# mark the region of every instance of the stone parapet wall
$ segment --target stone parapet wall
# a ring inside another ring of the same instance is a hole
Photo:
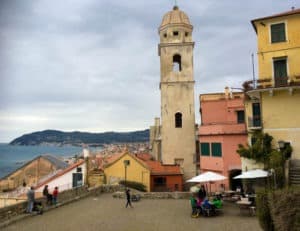
[[[132,194],[133,195],[140,195],[141,198],[146,199],[187,199],[192,195],[188,192],[144,192],[146,193],[142,192],[133,191]],[[120,191],[113,193],[113,197],[116,198],[123,198],[125,197],[125,193],[121,191]]]
[[[114,198],[124,198],[125,196],[124,190],[124,186],[120,185],[102,185],[97,187],[91,188],[82,187],[76,188],[59,193],[58,198],[58,206],[62,206],[69,203],[79,200],[88,196],[98,196],[104,193],[111,193]],[[27,205],[27,201],[5,207],[0,209],[0,228],[14,221],[16,217],[26,217],[31,215],[25,214]],[[135,190],[131,190],[133,195],[140,195],[141,198],[148,199],[185,199],[190,197],[190,193],[186,192],[140,192]],[[43,202],[44,208],[45,210],[49,210],[55,208],[55,206],[45,206],[46,204],[45,198],[38,198],[35,200]]]

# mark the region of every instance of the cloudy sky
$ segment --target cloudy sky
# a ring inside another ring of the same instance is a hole
[[[132,0],[25,0],[0,0],[0,142],[7,142],[23,134],[48,129],[54,129],[66,131],[88,131],[92,132],[141,130],[147,128],[154,123],[154,118],[160,116],[160,93],[159,89],[160,67],[157,46],[159,42],[158,29],[164,14],[173,8],[174,0],[154,0],[150,1]],[[251,54],[256,52],[256,35],[249,20],[289,10],[292,6],[300,8],[300,0],[255,0],[249,1],[227,0],[178,0],[179,8],[187,13],[194,27],[193,38],[195,42],[194,58],[195,78],[196,122],[200,121],[198,95],[203,93],[222,92],[225,86],[240,87],[242,82],[252,78]]]

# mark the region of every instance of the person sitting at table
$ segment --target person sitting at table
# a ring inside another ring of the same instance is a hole
[[[203,215],[208,216],[212,215],[210,214],[214,214],[216,213],[215,208],[215,206],[207,199],[206,199],[202,202],[201,207]]]
[[[217,196],[215,197],[214,197],[211,203],[212,203],[215,208],[220,209],[222,208],[222,202],[221,197]]]

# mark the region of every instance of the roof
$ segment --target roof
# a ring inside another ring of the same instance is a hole
[[[67,164],[67,163],[61,160],[54,156],[48,154],[46,155],[40,155],[29,161],[24,164],[15,170],[4,176],[5,177],[0,178],[0,180],[6,178],[23,168],[30,164],[36,160],[40,158],[43,158],[50,162],[50,163],[58,169],[63,169],[70,165]]]
[[[257,30],[254,22],[264,20],[280,17],[283,17],[292,15],[296,14],[300,14],[300,8],[296,9],[292,9],[288,11],[276,14],[269,16],[264,17],[251,20],[252,25],[254,28],[256,32]]]
[[[164,27],[171,24],[176,25],[185,25],[192,28],[192,26],[188,17],[186,13],[180,10],[178,6],[174,6],[172,11],[167,12],[163,17],[162,22],[160,26],[160,30],[164,29]]]
[[[132,158],[134,159],[143,166],[148,169],[149,168],[145,163],[144,161],[140,159],[135,155],[132,154],[127,151],[125,151],[125,152],[117,154],[112,155],[110,158],[110,159],[107,160],[107,164],[105,164],[104,168],[106,168],[112,165],[123,157],[123,156],[128,155]]]
[[[154,161],[148,160],[150,161],[145,161],[148,166],[149,166],[151,173],[151,175],[181,175],[183,174],[179,165],[165,165],[161,163],[158,161]]]
[[[66,162],[65,162],[61,160],[54,156],[50,155],[42,155],[41,157],[45,158],[46,159],[53,164],[53,165],[59,169],[63,169],[69,166],[68,165]]]
[[[69,172],[75,168],[76,168],[84,163],[85,161],[81,159],[77,162],[71,165],[63,170],[58,172],[58,173],[44,181],[40,183],[35,187],[36,189],[41,187],[47,184],[57,178]]]
[[[153,156],[147,153],[138,154],[134,155],[126,151],[124,153],[116,154],[111,157],[111,161],[104,166],[108,167],[112,165],[119,160],[125,155],[128,155],[134,159],[140,164],[146,168],[149,169],[151,175],[182,175],[181,169],[179,165],[165,165],[158,161],[153,160]]]

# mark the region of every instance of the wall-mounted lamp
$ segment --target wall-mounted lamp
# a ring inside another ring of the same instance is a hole
[[[279,140],[278,143],[280,150],[283,150],[285,148],[285,144],[286,142],[282,140]]]

